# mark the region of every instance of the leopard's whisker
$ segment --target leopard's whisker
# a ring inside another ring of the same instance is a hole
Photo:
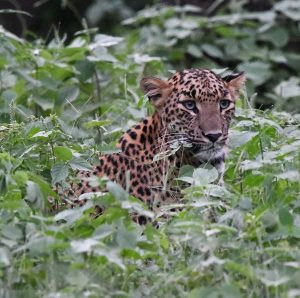
[[[189,139],[183,138],[181,139],[172,140],[162,143],[159,145],[153,148],[153,150],[159,149],[163,150],[165,146],[168,146],[169,148],[165,148],[166,149],[173,149],[171,148],[170,147],[170,145],[175,144],[177,143],[175,142],[180,142],[188,140]],[[181,144],[179,143],[179,145],[183,145]]]
[[[168,139],[168,137],[184,136],[186,137],[186,134],[182,133],[171,133],[173,134],[168,134],[158,137],[157,140]]]

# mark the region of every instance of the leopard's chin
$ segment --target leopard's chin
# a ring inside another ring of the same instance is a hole
[[[219,159],[220,157],[224,158],[227,153],[227,147],[224,145],[212,144],[208,144],[204,146],[202,145],[193,145],[193,147],[191,149],[195,158],[197,158],[197,159],[205,162],[212,161],[212,160]]]

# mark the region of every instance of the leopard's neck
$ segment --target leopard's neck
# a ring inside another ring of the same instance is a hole
[[[157,112],[151,116],[144,119],[125,132],[118,142],[117,147],[121,149],[121,153],[131,158],[137,159],[144,155],[148,162],[149,161],[153,160],[154,156],[160,152],[161,147],[163,139],[163,135],[164,127],[163,122],[161,118]]]

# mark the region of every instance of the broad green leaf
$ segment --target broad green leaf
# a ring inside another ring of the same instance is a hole
[[[43,98],[39,97],[35,98],[34,96],[33,101],[39,105],[37,106],[40,106],[44,111],[52,109],[54,106],[54,102],[49,98]]]
[[[195,184],[198,185],[206,185],[211,183],[215,181],[218,177],[218,170],[217,172],[216,168],[212,167],[211,169],[199,168],[195,169],[193,173],[193,179],[195,180]]]
[[[93,238],[86,238],[88,239],[74,240],[71,243],[71,247],[73,250],[73,251],[77,253],[88,252],[92,253],[93,247],[93,246],[98,245],[99,245],[99,241]]]
[[[119,247],[124,248],[134,248],[136,245],[137,239],[135,232],[136,231],[131,231],[127,230],[124,226],[121,225],[117,230],[116,239],[117,242]]]
[[[11,224],[4,226],[1,235],[9,239],[18,241],[22,240],[24,236],[22,231],[21,231],[19,227]]]
[[[222,297],[227,298],[241,298],[243,297],[240,292],[238,288],[235,285],[231,284],[227,284],[220,287],[220,293],[222,293]]]
[[[283,81],[278,85],[275,88],[275,92],[277,95],[286,99],[288,98],[300,96],[300,80],[294,77],[292,77],[287,81]]]
[[[99,47],[109,47],[117,44],[123,41],[123,38],[119,37],[110,36],[110,35],[101,34],[97,34],[95,37],[95,41],[89,45],[89,49],[92,50],[93,50]]]
[[[45,139],[45,140],[49,138],[53,133],[53,131],[40,131],[31,136],[31,138],[36,138]]]
[[[266,40],[272,42],[273,45],[277,47],[282,47],[286,45],[289,39],[289,35],[287,30],[281,26],[276,26],[272,27],[263,33],[260,37],[261,39]]]
[[[283,225],[292,226],[293,224],[293,217],[287,208],[281,208],[279,211],[279,217],[280,221]]]
[[[64,180],[68,175],[69,171],[69,167],[67,164],[63,163],[56,163],[51,169],[52,184],[55,184]]]
[[[0,268],[4,268],[9,266],[11,262],[11,255],[8,248],[6,247],[0,247]]]
[[[254,85],[260,85],[266,82],[272,75],[272,73],[270,69],[270,64],[266,62],[258,61],[254,61],[252,62],[247,62],[240,64],[238,68],[240,71],[244,71],[247,75],[247,79],[248,78],[253,81]]]
[[[92,166],[84,159],[80,157],[73,157],[71,161],[70,162],[70,166],[71,166],[73,170],[77,170],[90,171],[92,168]]]
[[[182,176],[178,178],[177,179],[188,183],[194,185],[198,186],[202,186],[207,185],[213,182],[218,178],[218,173],[217,171],[214,167],[210,169],[202,168],[198,168],[193,171],[193,173],[192,177],[186,176]],[[188,171],[187,174],[189,173]]]
[[[222,52],[217,46],[210,44],[204,44],[202,45],[201,46],[202,50],[208,55],[216,58],[220,58],[223,57],[223,53]]]
[[[126,200],[127,201],[122,201],[121,207],[124,209],[130,210],[130,212],[132,212],[136,213],[140,215],[143,215],[149,218],[154,218],[154,213],[148,210],[148,208],[141,203],[143,202],[137,202]]]
[[[76,68],[80,73],[80,79],[83,81],[85,81],[91,78],[95,73],[95,65],[87,59],[83,60],[77,61],[75,66]]]
[[[230,147],[234,148],[239,147],[247,143],[253,139],[254,137],[258,135],[258,132],[245,131],[239,132],[241,131],[237,131],[231,130],[230,133]]]
[[[107,237],[111,235],[115,232],[115,229],[113,225],[112,225],[105,224],[98,227],[97,227],[93,234],[93,238],[99,240]]]
[[[70,149],[66,147],[61,146],[57,146],[53,148],[54,154],[58,160],[59,161],[66,161],[71,160],[73,155]]]
[[[290,279],[290,277],[280,271],[276,270],[257,270],[258,277],[261,281],[264,284],[268,287],[277,287],[280,285],[286,284]]]
[[[125,270],[126,270],[126,267],[124,263],[122,258],[120,256],[119,250],[117,249],[111,249],[107,247],[105,248],[100,248],[96,247],[94,251],[95,255],[105,257],[109,262],[114,264],[118,266],[120,269]]]
[[[36,208],[44,208],[44,198],[42,193],[41,192],[39,185],[31,181],[27,181],[26,191],[26,195],[24,198],[24,200],[30,204],[30,206],[32,206]]]
[[[55,238],[51,236],[42,236],[38,235],[40,236],[32,237],[30,240],[27,245],[27,247],[29,250],[29,254],[33,257],[44,256],[48,254],[52,251],[55,243]]]
[[[87,128],[92,128],[105,126],[111,124],[111,120],[94,120],[84,123],[84,126]]]
[[[58,92],[56,103],[57,106],[66,105],[70,104],[71,103],[77,99],[79,95],[79,90],[77,86],[67,86],[65,87],[64,87],[60,90]]]
[[[187,48],[187,53],[197,58],[199,58],[203,56],[202,52],[199,46],[198,48],[196,45],[190,44]]]
[[[262,216],[261,219],[264,226],[268,232],[272,232],[276,230],[277,228],[278,221],[276,216],[274,216],[274,213],[270,211],[266,211]]]
[[[107,184],[107,188],[110,193],[117,199],[120,201],[123,201],[127,199],[128,197],[128,193],[118,184],[114,182],[109,181]]]
[[[229,198],[232,196],[230,192],[225,188],[221,186],[213,184],[208,184],[204,191],[205,194],[209,196],[216,197],[224,199]]]
[[[135,63],[139,64],[155,61],[159,61],[161,60],[160,57],[152,57],[148,55],[144,55],[136,53],[133,56],[133,58],[135,62]]]
[[[220,296],[219,290],[213,287],[203,287],[199,288],[196,288],[191,291],[188,296],[188,298],[198,298],[202,297],[209,298],[219,298]]]
[[[73,224],[75,222],[81,218],[84,212],[85,211],[93,206],[93,202],[90,200],[88,201],[87,201],[85,205],[77,208],[64,210],[58,213],[54,216],[54,221],[60,222],[58,221],[64,221],[69,225]]]
[[[280,11],[280,12],[293,20],[298,21],[300,20],[300,9],[299,2],[296,0],[284,0],[286,1],[281,1],[275,4],[274,7],[275,10]]]
[[[300,173],[298,171],[294,170],[289,170],[291,171],[287,171],[280,174],[276,175],[277,178],[282,179],[288,180],[296,182],[299,182],[300,180]]]

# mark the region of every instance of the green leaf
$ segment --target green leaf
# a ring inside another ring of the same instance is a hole
[[[31,181],[27,181],[26,194],[24,200],[28,202],[31,207],[39,208],[40,209],[44,208],[44,198],[42,193],[41,192],[39,185]]]
[[[128,198],[128,193],[118,184],[114,182],[109,181],[107,184],[107,188],[110,193],[117,199],[121,201],[127,200]]]
[[[194,169],[193,178],[195,181],[196,185],[206,185],[211,183],[217,180],[218,176],[218,172],[215,167],[210,168],[212,169],[200,168]]]
[[[47,140],[53,133],[53,131],[49,130],[51,131],[40,131],[31,136],[31,138],[38,138],[43,140]]]
[[[281,208],[279,211],[278,215],[279,215],[280,222],[284,225],[291,226],[293,225],[293,217],[287,208]]]
[[[241,131],[234,131],[233,129],[230,133],[230,147],[233,148],[239,147],[247,143],[253,139],[254,137],[258,135],[258,132],[245,131],[239,132]]]
[[[268,287],[277,287],[284,284],[288,284],[287,283],[290,279],[291,278],[284,273],[280,271],[275,269],[272,270],[257,270],[257,275],[261,282],[267,286]]]
[[[140,64],[146,63],[154,61],[158,61],[162,60],[158,57],[153,57],[148,55],[136,53],[133,55],[134,61],[135,63]]]
[[[71,166],[73,170],[77,170],[90,171],[92,168],[92,166],[84,159],[80,157],[73,157],[71,161],[70,162],[70,166]]]
[[[95,65],[91,62],[89,60],[85,59],[86,60],[77,61],[75,66],[78,71],[80,72],[80,79],[81,81],[85,81],[89,79],[94,75],[95,71]]]
[[[93,238],[86,238],[88,239],[74,240],[71,243],[71,248],[72,248],[74,252],[78,253],[87,252],[92,252],[92,250],[93,246],[98,245],[99,245],[99,241]]]
[[[300,21],[300,6],[298,1],[296,0],[286,0],[284,1],[280,1],[274,5],[274,9],[281,12],[284,16],[285,15],[291,19],[296,21]]]
[[[198,298],[202,297],[209,298],[220,298],[219,292],[218,289],[217,289],[213,287],[202,287],[200,288],[196,288],[192,290],[188,296],[188,298]]]
[[[94,120],[84,123],[84,126],[89,129],[90,128],[101,127],[111,124],[111,120],[107,119],[108,120]]]
[[[92,50],[93,50],[99,47],[109,47],[115,45],[116,45],[124,40],[120,37],[116,37],[108,35],[102,34],[97,34],[95,37],[95,41],[89,45],[89,49]]]
[[[66,161],[71,160],[73,155],[70,149],[66,147],[61,146],[57,146],[53,148],[54,154],[58,160],[59,161]]]
[[[10,265],[11,261],[11,256],[8,248],[6,247],[0,247],[0,268],[8,267]]]
[[[64,180],[68,175],[69,171],[69,167],[67,164],[63,163],[56,163],[51,169],[52,184],[55,184]]]
[[[39,176],[34,174],[35,173],[29,173],[30,180],[31,180],[36,183],[39,187],[41,192],[42,192],[44,198],[46,198],[49,196],[53,197],[54,198],[58,198],[58,196],[56,192],[54,192],[54,191],[51,186],[50,186],[48,182],[46,182],[43,178]]]
[[[253,81],[254,85],[260,85],[264,83],[270,78],[271,78],[272,74],[271,69],[270,71],[271,66],[269,63],[260,61],[254,61],[252,62],[246,62],[239,65],[238,68],[239,71],[243,71],[247,74],[247,78],[248,78]]]
[[[272,42],[274,46],[278,47],[282,47],[286,45],[289,39],[289,35],[287,31],[284,27],[280,26],[276,26],[272,27],[261,35],[260,38],[261,39],[266,40]]]
[[[195,46],[197,45],[189,44],[191,45],[188,45],[187,49],[187,53],[197,58],[199,58],[203,56],[203,55],[199,47]]]
[[[130,231],[128,230],[123,226],[122,225],[118,227],[116,238],[118,245],[122,248],[134,248],[136,245],[137,241],[135,231]]]
[[[217,46],[209,44],[203,44],[201,47],[202,49],[206,54],[215,58],[221,58],[223,57],[223,53],[222,52]]]
[[[220,287],[220,292],[224,298],[242,298],[242,296],[238,288],[232,284],[228,284]]]
[[[18,226],[10,224],[3,227],[2,232],[2,236],[3,236],[9,239],[18,241],[22,240],[24,236],[23,233]]]
[[[66,105],[70,104],[71,103],[77,99],[79,95],[79,88],[76,86],[66,86],[59,90],[58,93],[56,103],[57,106]]]
[[[291,171],[287,171],[277,175],[276,176],[278,179],[282,179],[291,181],[298,182],[300,181],[300,173],[298,171],[294,170],[289,170]]]
[[[278,84],[274,89],[276,94],[281,97],[286,99],[294,97],[300,96],[300,81],[298,78],[292,77],[287,81],[283,81]]]
[[[28,247],[30,256],[34,258],[34,257],[46,255],[53,250],[53,247],[55,243],[55,238],[51,236],[43,236],[37,235],[39,236],[34,237],[28,242],[27,247]]]
[[[193,175],[192,177],[186,176],[182,176],[176,179],[198,186],[202,186],[207,185],[215,181],[218,177],[218,171],[213,166],[211,169],[201,168],[202,167],[198,168],[193,171]],[[185,173],[188,174],[189,172]]]
[[[58,213],[54,216],[54,221],[64,221],[68,224],[70,225],[72,224],[81,218],[84,212],[94,206],[92,200],[88,200],[84,205],[84,206],[72,209],[65,210]]]
[[[267,232],[274,232],[277,228],[277,219],[274,215],[274,213],[270,211],[266,211],[262,216],[261,219],[263,224],[266,229]]]

